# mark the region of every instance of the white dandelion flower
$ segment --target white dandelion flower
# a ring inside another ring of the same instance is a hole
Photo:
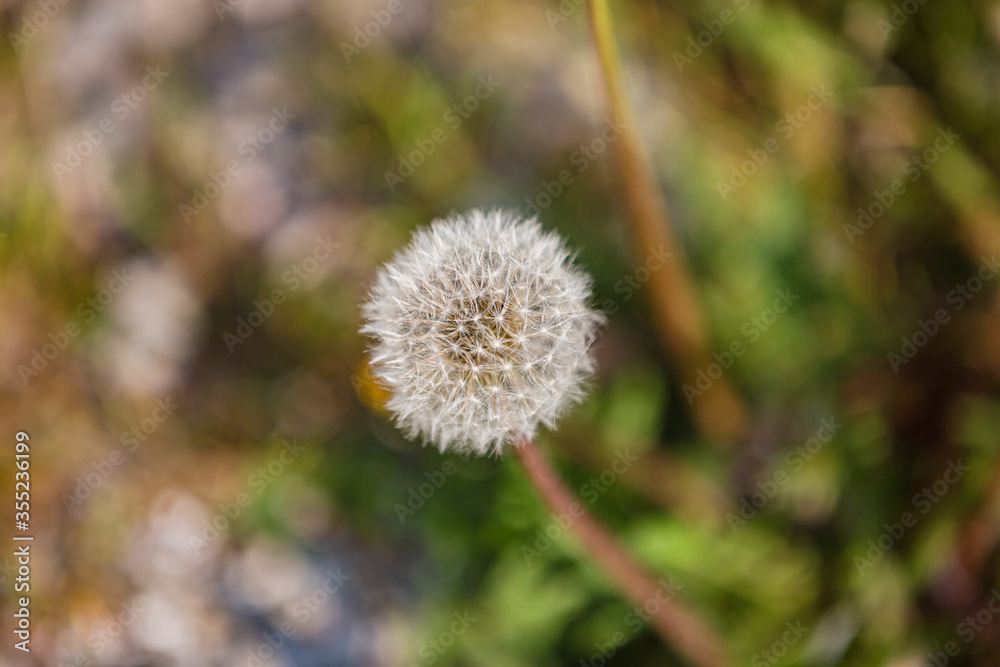
[[[415,233],[409,245],[378,271],[369,301],[362,307],[366,323],[362,331],[375,339],[370,358],[374,375],[392,392],[387,406],[409,437],[420,436],[442,448],[485,454],[499,451],[523,438],[533,438],[540,424],[552,429],[560,416],[585,395],[584,384],[595,368],[590,349],[602,317],[587,307],[592,285],[589,276],[573,266],[571,254],[558,234],[545,232],[537,222],[504,210],[477,211],[436,221]]]

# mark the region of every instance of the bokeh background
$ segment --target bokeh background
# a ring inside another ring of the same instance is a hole
[[[689,275],[716,367],[705,363],[700,386],[687,382],[656,318],[653,253],[636,253],[613,144],[621,137],[610,114],[587,16],[580,1],[276,0],[8,0],[0,5],[0,425],[2,665],[585,665],[682,665],[550,515],[510,459],[462,459],[403,439],[380,408],[384,396],[366,372],[358,309],[375,268],[433,218],[472,207],[507,206],[535,215],[565,236],[595,280],[595,304],[609,316],[596,348],[600,369],[588,401],[541,440],[570,486],[655,575],[682,587],[683,595],[720,633],[740,665],[999,665],[1000,577],[1000,318],[995,259],[1000,246],[1000,4],[994,0],[809,2],[788,0],[632,1],[612,5],[634,123],[669,209],[675,263]],[[31,434],[32,652],[13,650],[14,433]],[[612,464],[621,455],[637,459],[619,474]]]

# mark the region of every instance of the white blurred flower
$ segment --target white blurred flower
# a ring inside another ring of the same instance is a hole
[[[534,436],[539,423],[551,428],[567,408],[583,399],[583,381],[593,372],[594,362],[589,350],[602,317],[588,308],[591,278],[571,265],[571,255],[558,235],[544,232],[535,220],[526,220],[513,213],[497,210],[487,213],[476,211],[438,221],[415,233],[410,243],[378,272],[370,299],[362,308],[367,321],[361,332],[373,336],[372,363],[373,373],[393,394],[387,405],[410,438],[419,434],[444,450],[448,448],[480,454],[499,453],[503,447]]]

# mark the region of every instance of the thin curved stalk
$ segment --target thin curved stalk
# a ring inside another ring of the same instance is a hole
[[[643,148],[630,106],[624,92],[621,75],[621,62],[607,0],[588,0],[589,16],[608,99],[609,110],[623,128],[621,136],[614,144],[637,258],[642,262],[654,251],[671,256],[658,270],[652,271],[646,288],[662,342],[676,367],[682,383],[697,387],[699,369],[706,369],[713,361],[707,349],[705,328],[697,296],[689,276],[682,250],[671,235],[668,214],[648,158]],[[702,433],[714,439],[727,443],[742,437],[747,427],[747,410],[741,398],[723,375],[714,380],[712,386],[692,403],[694,417]]]
[[[582,504],[565,486],[551,467],[536,443],[527,441],[513,448],[520,463],[535,488],[555,514],[572,517],[569,527],[584,548],[635,604],[648,609],[647,603],[661,600],[662,586],[635,561],[606,530],[587,513]],[[720,638],[675,596],[666,602],[655,605],[656,613],[649,616],[651,625],[668,645],[698,667],[721,667],[731,664],[724,654]]]

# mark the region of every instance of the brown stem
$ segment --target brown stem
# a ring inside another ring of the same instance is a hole
[[[706,334],[697,294],[691,282],[681,248],[671,235],[668,214],[649,160],[644,150],[621,79],[621,64],[607,0],[589,0],[589,16],[608,99],[609,110],[623,129],[620,137],[614,145],[621,174],[621,182],[637,258],[641,263],[657,250],[671,257],[659,269],[650,272],[650,279],[646,288],[660,338],[677,369],[682,384],[697,385],[699,370],[713,363],[706,344]],[[742,399],[724,376],[692,404],[693,415],[702,433],[727,444],[742,437],[747,429],[748,415]]]
[[[525,441],[513,448],[519,461],[533,485],[554,513],[571,517],[570,527],[586,550],[605,570],[633,602],[641,607],[659,598],[661,587],[616,541],[608,532],[593,520],[581,503],[564,485],[547,461],[544,455],[533,441]],[[720,667],[730,664],[722,649],[721,640],[674,596],[669,602],[659,605],[657,613],[649,618],[652,626],[665,641],[697,667]]]

